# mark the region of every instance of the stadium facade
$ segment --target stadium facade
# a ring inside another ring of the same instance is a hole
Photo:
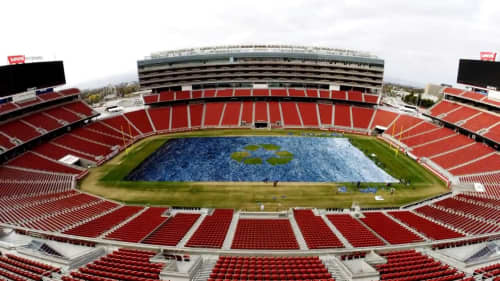
[[[184,49],[154,53],[144,59],[138,61],[138,67],[139,81],[142,88],[158,92],[166,90],[199,89],[222,87],[286,87],[315,88],[335,90],[353,90],[374,93],[379,93],[382,86],[384,70],[384,60],[369,53],[349,50],[317,47],[291,46],[287,45],[235,45],[233,46],[224,46]]]

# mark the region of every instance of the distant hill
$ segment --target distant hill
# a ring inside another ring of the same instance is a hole
[[[134,82],[138,82],[138,78],[137,73],[133,72],[135,73],[124,73],[110,76],[101,78],[99,79],[79,83],[72,85],[67,85],[71,87],[76,87],[82,90],[87,89],[93,89],[102,87],[107,86],[111,84],[114,85],[123,83]]]

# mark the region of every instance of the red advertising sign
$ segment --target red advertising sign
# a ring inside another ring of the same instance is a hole
[[[480,59],[484,61],[496,61],[496,52],[480,52]]]
[[[25,56],[23,55],[17,55],[13,56],[8,56],[9,65],[10,64],[21,64],[25,63]]]

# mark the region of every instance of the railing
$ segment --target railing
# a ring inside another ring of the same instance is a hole
[[[371,58],[377,59],[378,57],[368,52],[357,51],[353,50],[322,47],[303,46],[283,45],[229,45],[225,46],[202,47],[198,48],[189,48],[167,51],[156,52],[152,54],[145,59],[151,59],[195,55],[212,54],[241,53],[262,52],[277,53],[301,53],[314,54],[335,55]]]

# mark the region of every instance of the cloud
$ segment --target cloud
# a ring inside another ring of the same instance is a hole
[[[136,61],[153,52],[180,48],[227,44],[258,43],[313,45],[354,49],[372,52],[386,60],[385,76],[423,84],[430,82],[455,83],[459,57],[478,58],[480,51],[497,51],[500,45],[499,17],[500,3],[495,0],[471,1],[466,0],[422,1],[381,0],[373,1],[350,0],[340,1],[319,0],[263,1],[224,1],[220,0],[202,1],[54,1],[6,1],[0,3],[0,10],[5,11],[0,18],[3,39],[0,45],[0,58],[13,54],[42,55],[48,58],[64,59],[68,83],[72,85],[124,73],[136,73]]]

